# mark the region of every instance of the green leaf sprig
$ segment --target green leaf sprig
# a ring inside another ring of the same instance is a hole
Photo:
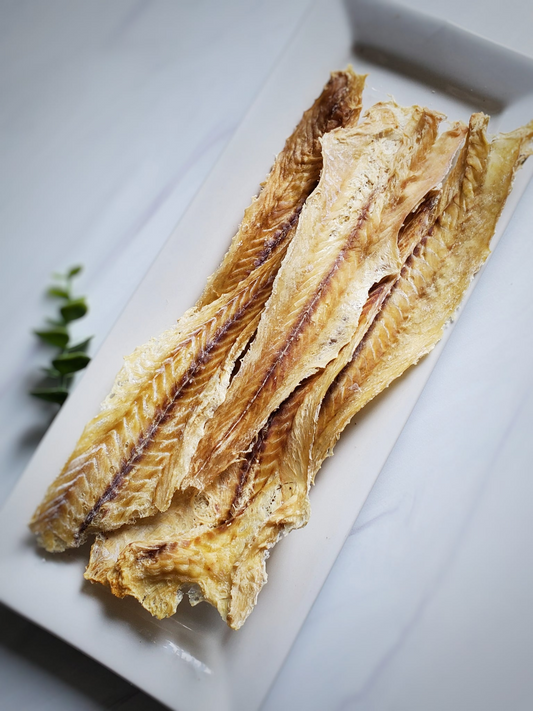
[[[86,353],[92,337],[73,345],[70,344],[69,323],[85,316],[89,310],[85,297],[74,297],[72,291],[72,283],[74,278],[82,272],[82,266],[74,266],[64,274],[53,274],[54,284],[48,288],[47,293],[50,297],[60,300],[61,304],[58,309],[58,315],[56,319],[47,319],[48,328],[33,331],[42,342],[59,349],[51,360],[51,365],[43,370],[45,374],[43,386],[30,391],[31,395],[45,401],[62,405],[66,399],[75,373],[86,367],[90,361],[90,357]]]

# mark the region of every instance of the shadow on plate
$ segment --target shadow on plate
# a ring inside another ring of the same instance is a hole
[[[498,115],[511,103],[533,92],[533,78],[530,59],[443,20],[382,0],[343,0],[353,39],[353,51],[367,61],[467,103],[473,110]]]

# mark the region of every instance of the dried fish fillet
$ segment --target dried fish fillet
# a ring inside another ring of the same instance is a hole
[[[309,514],[308,488],[322,460],[327,456],[350,416],[372,397],[438,341],[446,321],[452,316],[471,278],[487,256],[490,238],[512,183],[514,172],[531,150],[533,125],[495,139],[490,145],[485,137],[487,118],[477,114],[472,118],[467,145],[438,195],[430,195],[402,230],[399,240],[400,254],[407,263],[397,279],[388,279],[376,286],[367,300],[354,339],[361,342],[353,358],[330,389],[321,409],[311,461],[304,454],[309,445],[309,429],[298,425],[299,414],[309,424],[309,397],[315,404],[323,391],[326,368],[298,387],[270,419],[244,460],[230,467],[218,483],[205,491],[221,502],[222,520],[218,517],[212,504],[209,517],[190,517],[191,503],[204,494],[195,494],[182,510],[189,511],[189,518],[176,516],[172,509],[143,531],[125,530],[108,539],[95,543],[86,577],[110,584],[116,595],[134,595],[154,616],[161,617],[173,614],[182,594],[182,586],[194,585],[196,598],[210,601],[232,628],[238,629],[248,616],[266,579],[265,560],[269,549],[291,529],[306,524]]]
[[[387,222],[391,206],[400,200],[405,181],[409,176],[413,152],[431,149],[420,138],[429,125],[438,126],[441,116],[420,107],[402,108],[391,102],[373,106],[358,126],[339,129],[323,136],[324,167],[318,187],[307,201],[286,258],[277,275],[271,297],[261,317],[255,338],[227,392],[225,400],[208,423],[191,465],[191,473],[183,482],[202,489],[246,452],[270,415],[300,382],[328,364],[350,340],[371,286],[399,269],[397,233]]]
[[[399,280],[374,323],[352,359],[333,384],[322,405],[312,457],[312,476],[317,471],[325,457],[331,454],[338,437],[354,415],[368,402],[435,346],[440,339],[446,324],[455,312],[471,280],[487,258],[491,239],[501,212],[511,188],[516,170],[532,152],[533,122],[511,133],[498,135],[490,144],[485,136],[489,117],[476,113],[471,120],[465,174],[461,192],[405,265]]]
[[[303,203],[317,184],[322,166],[320,139],[324,132],[358,120],[364,77],[356,75],[350,70],[334,73],[320,97],[305,115],[278,158],[258,197],[246,212],[243,222],[222,265],[211,279],[198,305],[182,317],[176,326],[137,350],[128,358],[100,412],[86,427],[74,452],[57,480],[52,484],[32,519],[31,526],[41,545],[52,552],[81,544],[89,532],[115,528],[129,521],[166,509],[202,433],[205,422],[223,399],[235,362],[255,331],[260,313],[271,292],[273,280],[294,232]]]
[[[276,161],[257,198],[251,203],[219,269],[211,276],[200,300],[172,329],[134,352],[125,364],[99,415],[87,426],[67,466],[48,491],[30,523],[40,543],[50,551],[79,545],[89,533],[97,533],[85,578],[108,585],[116,596],[132,595],[157,618],[172,615],[186,592],[193,604],[204,599],[215,606],[231,628],[238,629],[250,613],[265,582],[268,550],[292,529],[306,525],[310,515],[309,490],[317,472],[353,415],[436,344],[474,275],[488,255],[490,240],[517,168],[532,151],[533,124],[487,141],[487,116],[473,115],[468,130],[459,122],[438,138],[441,115],[419,107],[401,108],[393,102],[376,104],[358,125],[364,79],[350,71],[334,73],[321,96],[305,115]]]
[[[288,236],[295,225],[300,211],[308,196],[317,185],[323,162],[321,144],[321,136],[339,127],[356,124],[362,108],[362,93],[366,75],[356,75],[350,67],[346,71],[333,72],[321,95],[305,113],[299,125],[287,141],[283,150],[278,156],[258,196],[245,211],[243,220],[220,267],[209,279],[198,305],[202,306],[232,290],[253,271],[273,257],[277,259],[277,252],[282,248],[284,253],[289,241]]]
[[[221,551],[216,569],[216,580],[234,580],[234,567],[241,564],[244,551],[254,550],[246,565],[249,590],[252,561],[262,561],[267,548],[274,544],[279,535],[305,523],[307,516],[301,505],[301,494],[284,507],[283,526],[270,525],[268,534],[261,530],[296,481],[307,491],[306,442],[311,442],[318,408],[328,386],[361,338],[392,284],[388,279],[377,286],[365,305],[352,346],[294,392],[263,430],[253,449],[242,462],[229,468],[222,477],[223,484],[218,484],[184,502],[180,496],[167,512],[146,523],[123,530],[106,540],[102,538],[94,544],[86,578],[109,584],[116,595],[134,594],[155,615],[170,614],[175,609],[178,589],[183,585],[197,584],[203,597],[215,605],[232,626],[239,626],[244,620],[242,605],[251,611],[255,599],[244,594],[240,585],[232,584],[233,593],[220,598],[223,589],[207,583],[200,574],[201,565],[196,561],[194,574],[174,569],[161,585],[144,576],[136,577],[138,565],[133,551],[138,551],[143,561],[150,541],[156,542],[150,549],[153,561],[160,556],[154,552],[162,539],[167,542],[161,549],[169,554],[170,547],[176,555],[185,545],[187,555],[207,556],[202,543],[207,536],[212,556],[218,545]],[[414,156],[397,202],[383,215],[382,224],[397,234],[406,217],[428,191],[441,183],[464,139],[466,126],[459,124],[435,141],[436,124],[429,124],[419,143],[433,145],[428,155],[422,147]],[[402,262],[427,231],[437,212],[438,199],[433,194],[399,238]],[[199,498],[211,500],[210,510],[219,514],[208,521],[189,516]],[[265,575],[258,569],[254,578],[260,590]],[[298,447],[288,436],[300,432]],[[248,534],[234,535],[235,526],[244,531],[243,524]],[[213,562],[208,563],[209,570],[215,570]],[[260,537],[264,544],[255,549]],[[179,542],[179,537],[186,535],[186,540]]]
[[[306,486],[298,492],[298,483],[280,479],[276,462],[279,451],[276,444],[292,414],[285,409],[282,414],[274,416],[264,430],[265,442],[259,437],[255,446],[245,459],[232,467],[213,485],[204,492],[179,492],[168,511],[155,517],[107,536],[100,535],[93,544],[90,563],[85,574],[86,579],[107,584],[116,596],[134,595],[155,617],[161,618],[174,614],[186,588],[193,603],[206,600],[213,604],[232,628],[238,629],[251,611],[266,577],[264,562],[268,549],[287,531],[289,519],[293,528],[307,523],[308,511],[301,508],[301,500],[306,501]],[[206,501],[216,502],[216,509],[210,506],[207,513],[201,503]]]

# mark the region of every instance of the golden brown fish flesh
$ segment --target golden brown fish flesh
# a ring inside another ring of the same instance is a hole
[[[349,70],[334,73],[318,100],[306,113],[278,157],[258,197],[246,211],[243,222],[221,266],[211,279],[197,306],[180,319],[176,326],[137,350],[128,358],[100,412],[85,428],[74,452],[57,479],[49,488],[30,525],[40,544],[52,552],[79,545],[91,531],[107,530],[167,508],[193,453],[206,421],[223,399],[236,361],[255,331],[261,311],[271,292],[273,280],[293,235],[304,202],[318,182],[322,165],[321,136],[332,129],[356,122],[359,116],[364,78]]]
[[[352,359],[324,395],[334,361],[299,386],[268,421],[249,452],[204,491],[178,497],[167,512],[140,526],[132,526],[95,542],[86,578],[109,584],[116,595],[134,595],[154,616],[163,617],[174,613],[185,588],[192,586],[193,601],[204,599],[214,605],[232,628],[239,629],[252,609],[266,577],[265,562],[269,549],[291,529],[305,525],[309,516],[308,490],[316,471],[352,415],[439,341],[445,323],[452,317],[468,284],[487,256],[489,242],[511,186],[514,173],[530,151],[533,125],[495,139],[490,145],[486,138],[487,117],[476,115],[471,120],[468,139],[454,167],[439,191],[432,192],[406,223],[397,240],[403,265],[400,275],[385,280],[371,290],[352,341],[359,344]]]
[[[192,462],[190,475],[185,477],[184,483],[202,489],[247,451],[270,415],[301,382],[334,359],[350,340],[371,286],[399,269],[399,258],[397,242],[398,225],[394,223],[392,207],[400,204],[406,183],[412,178],[411,164],[423,160],[432,147],[441,116],[420,107],[403,108],[391,102],[373,105],[358,126],[338,129],[327,134],[322,139],[324,166],[318,187],[306,202],[295,234],[275,281],[271,296],[263,312],[254,340],[228,390],[224,401],[209,421]],[[433,140],[423,140],[424,135],[432,136]]]
[[[532,152],[533,122],[511,133],[498,135],[490,144],[486,136],[488,117],[476,113],[471,120],[465,163],[465,175],[461,190],[425,239],[421,243],[407,262],[398,281],[375,322],[356,352],[350,364],[342,371],[323,402],[318,423],[318,432],[313,449],[313,472],[317,471],[350,420],[362,407],[434,347],[441,337],[446,324],[452,317],[472,279],[488,256],[490,243],[499,217],[511,188],[516,170]]]
[[[167,512],[146,523],[124,529],[106,539],[100,538],[93,547],[86,578],[109,584],[116,595],[133,594],[155,615],[171,614],[177,604],[177,591],[183,585],[197,584],[204,597],[214,604],[231,625],[238,626],[246,619],[242,607],[247,598],[239,585],[232,584],[233,596],[221,598],[222,592],[211,584],[206,587],[199,563],[195,564],[195,575],[173,570],[163,582],[136,573],[138,567],[134,549],[144,559],[146,551],[153,540],[150,554],[155,562],[162,553],[155,553],[162,541],[175,543],[171,548],[176,551],[181,548],[180,537],[186,536],[187,555],[193,551],[200,557],[207,555],[202,542],[209,538],[209,549],[214,555],[217,545],[225,550],[219,556],[216,579],[220,581],[225,573],[226,587],[236,564],[240,567],[244,553],[251,546],[255,552],[246,562],[248,585],[252,589],[249,578],[255,565],[261,562],[267,549],[278,537],[307,520],[307,507],[301,508],[302,495],[291,494],[291,504],[284,505],[283,525],[270,525],[268,535],[263,531],[261,535],[265,547],[253,548],[265,521],[270,520],[264,502],[277,502],[275,510],[296,481],[307,495],[307,476],[297,476],[295,469],[307,473],[305,441],[312,441],[316,416],[311,415],[318,407],[332,379],[349,356],[347,352],[331,362],[326,369],[310,379],[293,393],[263,430],[253,449],[240,464],[229,468],[218,483],[187,499],[179,496]],[[396,230],[402,261],[427,231],[436,218],[438,201],[434,193],[423,205],[398,238],[398,232],[406,216],[430,189],[441,183],[464,139],[466,127],[458,125],[437,140],[427,155],[423,152],[413,158],[410,173],[405,179],[401,196],[383,217],[382,223]],[[360,339],[384,297],[387,280],[377,287],[365,305],[358,329]],[[199,500],[214,502],[206,509],[212,512],[211,518],[191,516]],[[264,579],[262,562],[254,575],[256,596]],[[296,430],[303,435],[296,448],[288,442]],[[243,521],[247,522],[248,537],[234,534],[236,530],[243,530]],[[425,138],[430,144],[434,142],[436,130],[434,126]],[[254,605],[255,596],[244,605],[248,613]],[[166,544],[160,550],[168,552],[170,547]],[[285,482],[294,483],[287,487],[279,481]],[[357,342],[353,336],[352,352]],[[209,561],[209,570],[215,570]]]
[[[490,141],[486,138],[487,116],[474,114],[468,127],[458,122],[438,136],[443,115],[417,106],[402,108],[392,101],[375,104],[358,124],[364,79],[350,70],[335,73],[285,144],[260,192],[249,207],[225,257],[197,304],[171,329],[134,352],[127,360],[100,412],[86,427],[74,452],[35,513],[31,525],[41,545],[53,552],[81,544],[89,533],[97,533],[85,578],[108,585],[116,596],[133,596],[158,619],[173,614],[185,593],[193,604],[206,599],[231,627],[238,630],[252,610],[265,580],[268,551],[290,530],[306,525],[310,514],[309,491],[318,470],[353,415],[434,347],[488,253],[489,243],[518,167],[532,151],[533,124]]]

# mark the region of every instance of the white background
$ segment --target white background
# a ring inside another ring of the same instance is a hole
[[[30,334],[54,308],[42,295],[51,272],[81,261],[86,268],[78,288],[89,296],[92,312],[77,327],[80,337],[94,333],[94,353],[247,110],[308,6],[308,1],[196,0],[23,2],[0,1],[0,208],[1,236],[0,503],[7,497],[47,425],[50,410],[25,394],[48,355]],[[530,709],[533,705],[532,523],[533,425],[533,304],[530,285],[513,277],[518,264],[533,261],[533,243],[518,255],[512,237],[533,233],[523,207],[533,199],[532,184],[482,276],[420,400],[364,508],[263,709],[351,710]],[[162,707],[107,670],[6,609],[0,607],[0,709],[157,709]],[[517,0],[482,2],[409,0],[405,4],[434,14],[533,57],[533,3]],[[508,317],[510,310],[524,314],[519,333]]]

